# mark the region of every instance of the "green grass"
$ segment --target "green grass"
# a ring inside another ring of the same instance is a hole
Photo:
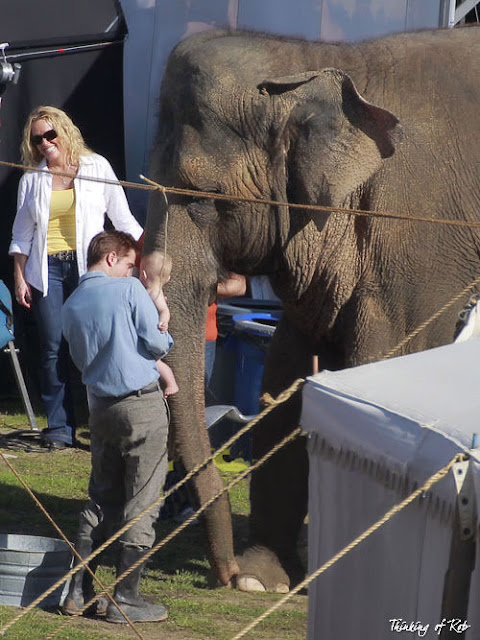
[[[204,551],[202,526],[194,523],[152,556],[142,581],[142,592],[148,597],[166,604],[170,611],[168,620],[160,624],[136,625],[145,640],[229,640],[281,597],[271,594],[245,594],[229,589],[210,589],[210,569]],[[0,449],[10,463],[71,541],[75,538],[79,512],[87,497],[90,456],[88,449],[88,429],[80,428],[80,449],[52,452],[31,452]],[[91,639],[95,640],[124,639],[137,637],[129,627],[86,618],[71,620],[54,612],[37,608],[27,614],[2,636],[7,640],[43,640],[67,620],[70,624],[54,637],[63,640]],[[35,506],[30,495],[0,457],[0,532],[60,537],[43,513]],[[303,640],[306,636],[306,619],[307,599],[305,595],[297,595],[248,634],[246,639],[285,640]],[[248,480],[243,480],[230,493],[237,546],[243,544],[247,533],[248,499]],[[18,428],[29,429],[26,417],[14,403],[8,410],[0,411],[0,436]],[[106,585],[114,581],[113,554],[108,549],[97,574]],[[17,615],[22,610],[14,607],[0,606],[0,629]],[[178,526],[173,520],[160,520],[157,524],[157,542]],[[227,483],[235,477],[227,465],[222,465],[222,476]],[[44,420],[41,416],[37,418],[40,428],[44,427]]]

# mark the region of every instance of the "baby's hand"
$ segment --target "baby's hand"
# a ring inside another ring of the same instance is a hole
[[[163,333],[165,333],[168,329],[168,321],[160,321],[158,325],[159,330]]]

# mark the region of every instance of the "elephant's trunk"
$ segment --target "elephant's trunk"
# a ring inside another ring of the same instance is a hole
[[[204,343],[196,339],[192,350],[192,342],[183,345],[181,339],[177,338],[177,342],[169,362],[175,373],[180,390],[171,400],[172,426],[172,442],[175,453],[179,456],[188,472],[197,467],[211,455],[211,446],[205,422],[204,384]],[[223,585],[228,585],[238,570],[234,555],[233,536],[229,501],[227,495],[223,493],[205,512],[204,524],[206,529],[208,557],[214,574]],[[193,477],[192,484],[198,503],[202,505],[223,489],[224,485],[217,468],[210,462]],[[200,336],[204,337],[204,327],[200,327]]]
[[[175,374],[179,388],[178,393],[169,399],[171,410],[171,443],[175,455],[179,457],[188,473],[211,455],[211,447],[205,420],[204,373],[207,295],[194,297],[190,278],[185,278],[185,273],[192,274],[192,265],[180,264],[180,260],[174,263],[172,274],[172,293],[167,292],[171,315],[171,331],[176,343],[167,359]],[[207,552],[214,575],[224,585],[228,585],[239,569],[235,559],[230,507],[227,494],[223,494],[207,509],[203,520],[207,535]],[[199,504],[204,504],[223,489],[223,482],[215,465],[210,463],[195,474],[190,483]],[[141,269],[146,270],[146,286],[155,292],[157,278],[156,267],[162,263],[160,251],[142,257]]]

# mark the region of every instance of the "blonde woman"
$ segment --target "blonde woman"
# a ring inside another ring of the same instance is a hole
[[[68,355],[61,328],[61,309],[64,302],[77,285],[79,277],[86,272],[86,254],[91,239],[104,228],[106,213],[116,229],[129,233],[138,241],[143,230],[132,214],[121,186],[90,180],[86,178],[116,180],[115,173],[107,160],[87,147],[79,130],[65,112],[52,106],[39,106],[30,114],[25,125],[21,147],[23,163],[42,171],[26,170],[19,183],[17,209],[9,252],[14,258],[15,297],[18,303],[33,311],[40,338],[42,359],[42,396],[49,425],[44,431],[45,443],[53,448],[63,448],[74,445],[75,423],[72,398],[68,380]]]

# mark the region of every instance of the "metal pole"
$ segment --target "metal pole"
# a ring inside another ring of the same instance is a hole
[[[442,628],[440,635],[441,640],[456,640],[465,637],[469,602],[471,578],[475,567],[476,552],[477,522],[475,491],[470,464],[469,461],[455,464],[453,471],[457,489],[457,497],[454,516],[448,568],[445,576],[442,602],[441,617]]]
[[[449,0],[449,6],[448,23],[448,27],[452,29],[455,25],[455,18],[456,0]]]
[[[23,376],[18,358],[16,349],[13,341],[8,341],[8,347],[5,351],[9,352],[11,357],[15,376],[18,387],[21,393],[22,399],[32,430],[38,431],[39,430],[33,410]]]

